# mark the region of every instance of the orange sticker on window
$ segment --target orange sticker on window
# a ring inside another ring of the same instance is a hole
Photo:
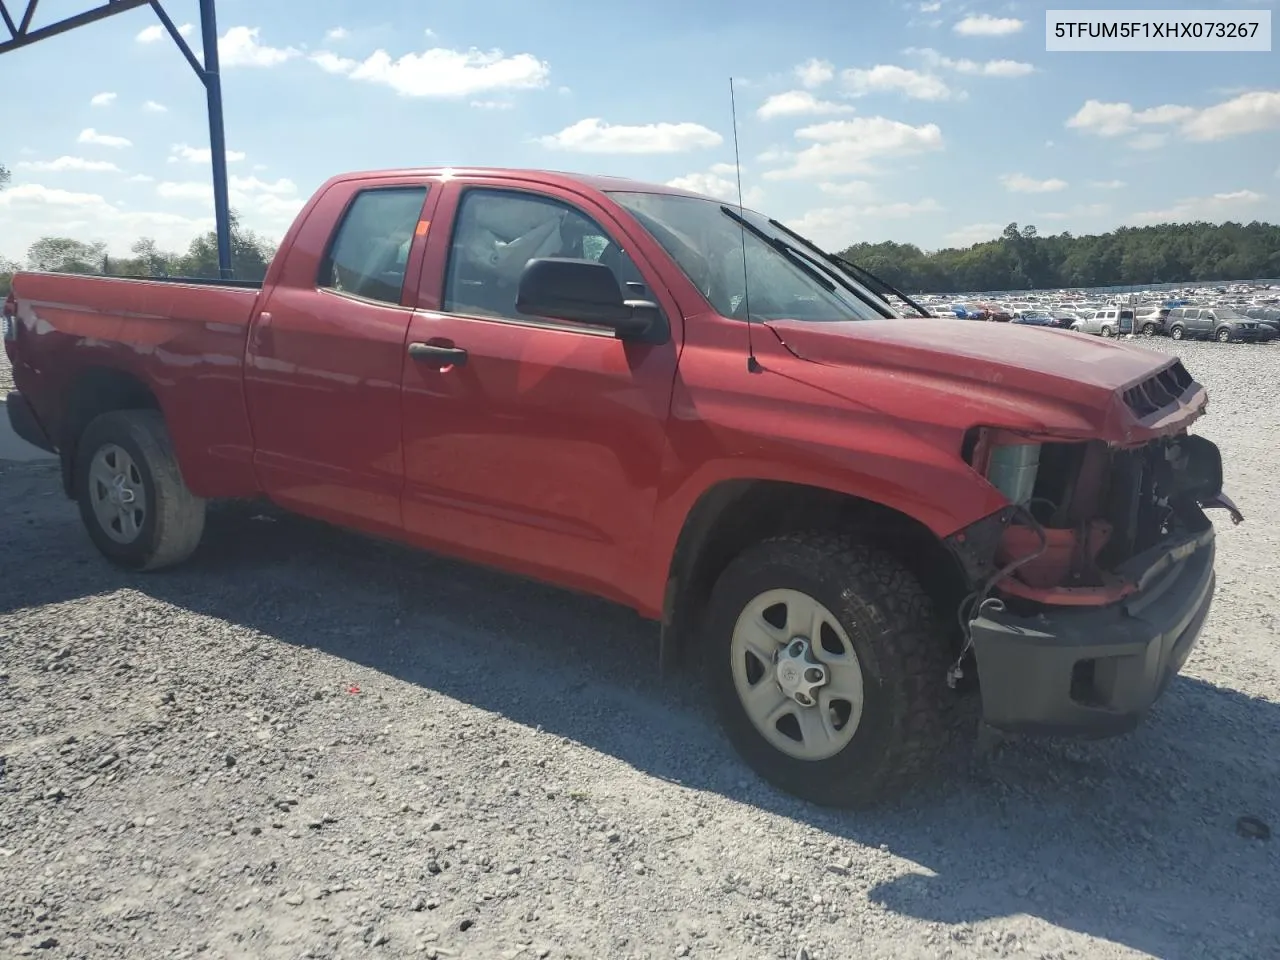
[[[421,237],[426,235],[430,225],[430,221],[426,220],[420,220],[417,225],[415,232],[416,236]]]

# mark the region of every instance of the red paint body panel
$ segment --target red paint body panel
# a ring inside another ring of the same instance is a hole
[[[760,371],[747,371],[749,327],[718,315],[650,235],[603,191],[684,192],[616,179],[534,171],[435,169],[344,174],[324,184],[296,219],[266,277],[263,290],[23,273],[14,278],[20,328],[9,350],[19,388],[55,435],[75,380],[93,366],[125,372],[151,388],[165,413],[188,485],[203,496],[267,495],[290,509],[628,603],[646,616],[660,616],[672,556],[690,510],[717,484],[742,478],[787,481],[864,497],[914,518],[941,538],[1005,506],[1004,497],[960,458],[966,430],[985,425],[1028,437],[1093,438],[1128,444],[1184,429],[1205,407],[1204,390],[1191,391],[1153,422],[1139,421],[1124,404],[1123,392],[1174,361],[1132,348],[1054,331],[968,324],[958,339],[952,322],[910,319],[837,323],[778,322],[749,328]],[[627,342],[567,324],[513,322],[443,313],[441,300],[454,214],[469,184],[533,190],[580,207],[626,248],[667,318],[671,337],[662,345]],[[317,288],[317,271],[336,223],[359,189],[409,184],[431,185],[410,252],[401,304],[383,304]],[[467,364],[441,368],[409,358],[408,343],[420,341],[467,349]]]

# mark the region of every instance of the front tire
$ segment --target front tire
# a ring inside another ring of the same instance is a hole
[[[730,563],[713,589],[708,615],[707,680],[719,717],[732,744],[750,767],[779,788],[820,805],[865,807],[895,795],[930,771],[949,740],[948,698],[956,695],[944,685],[949,662],[945,632],[919,582],[892,557],[849,536],[811,533],[772,538],[747,549]]]
[[[89,423],[76,446],[74,470],[74,487],[85,529],[100,552],[118,566],[135,571],[159,570],[182,562],[197,548],[204,530],[205,501],[190,492],[183,480],[162,414],[153,410],[123,410],[102,414]]]

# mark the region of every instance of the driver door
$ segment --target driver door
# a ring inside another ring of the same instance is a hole
[[[445,187],[431,228],[417,310],[411,322],[402,380],[405,480],[402,513],[406,534],[424,546],[625,601],[637,583],[654,511],[681,334],[679,314],[652,267],[631,255],[632,243],[606,207],[568,191],[519,181],[455,179]],[[659,302],[671,333],[663,343],[624,342],[605,329],[524,315],[515,310],[516,287],[525,262],[538,256],[566,256],[608,263],[631,298]]]

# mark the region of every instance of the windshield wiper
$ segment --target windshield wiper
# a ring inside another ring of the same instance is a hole
[[[769,224],[785,233],[800,243],[809,248],[824,259],[846,270],[865,282],[869,282],[883,294],[895,295],[923,317],[933,316],[910,297],[869,271],[840,256],[826,252],[810,241],[784,225],[775,219],[769,219]]]
[[[722,204],[721,212],[753,235],[776,250],[829,292],[835,292],[837,282],[844,288],[882,315],[888,318],[895,316],[891,308],[887,311],[845,278],[808,254],[777,237],[772,236],[749,221],[732,208]]]

